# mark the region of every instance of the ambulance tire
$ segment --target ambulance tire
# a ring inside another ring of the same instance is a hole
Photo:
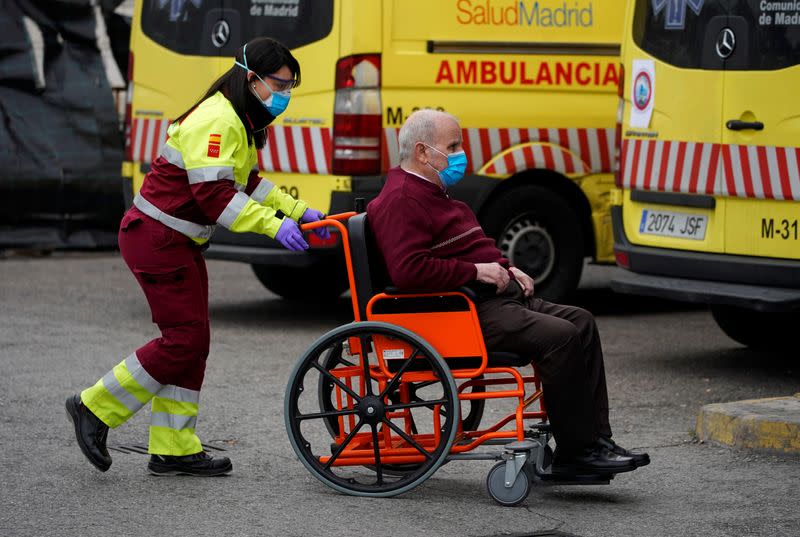
[[[584,233],[577,213],[568,200],[552,190],[540,185],[527,185],[504,191],[482,211],[484,231],[495,239],[499,248],[512,264],[532,277],[535,283],[535,296],[551,302],[563,302],[569,299],[578,286],[584,262]]]
[[[714,320],[727,336],[736,341],[751,348],[775,351],[788,350],[796,346],[796,339],[795,332],[800,324],[800,312],[763,312],[731,306],[719,305],[712,305],[711,310]]]
[[[344,266],[340,267],[341,262],[338,258],[335,262],[318,264],[312,267],[304,268],[253,264],[252,268],[256,276],[265,288],[287,300],[322,302],[335,301],[348,287],[348,282]]]

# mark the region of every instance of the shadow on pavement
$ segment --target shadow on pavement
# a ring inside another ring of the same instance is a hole
[[[276,297],[237,303],[211,305],[211,315],[214,322],[225,321],[253,324],[260,324],[266,320],[293,323],[329,322],[339,324],[344,324],[353,321],[352,307],[349,295],[344,295],[335,301],[316,303],[284,300]],[[584,308],[598,316],[652,313],[671,313],[685,311],[703,311],[705,306],[665,300],[657,298],[618,294],[607,288],[579,289],[568,303]]]
[[[543,487],[539,490],[532,491],[531,497],[535,493],[545,496],[548,501],[567,503],[573,503],[603,505],[615,504],[626,505],[628,506],[641,503],[641,498],[624,492],[620,489],[614,490],[614,482],[609,485],[601,487],[597,486],[590,488],[578,486],[565,486],[549,488]]]
[[[691,371],[695,371],[701,375],[714,375],[730,377],[731,375],[754,379],[764,377],[779,377],[779,381],[797,382],[791,379],[800,379],[800,362],[795,355],[785,352],[774,352],[766,350],[754,349],[741,346],[737,347],[737,343],[731,341],[731,348],[723,350],[717,349],[710,351],[688,353],[669,357],[669,367]]]
[[[568,303],[584,308],[596,315],[612,315],[646,313],[669,313],[685,311],[701,311],[707,308],[703,305],[686,303],[650,297],[616,293],[607,287],[596,287],[577,290],[573,299]]]
[[[265,322],[276,323],[280,325],[316,324],[321,323],[336,325],[350,323],[353,319],[352,305],[349,297],[341,297],[335,301],[324,303],[310,303],[295,301],[289,301],[277,298],[214,305],[210,305],[210,314],[213,323],[232,323],[243,325],[263,326]]]

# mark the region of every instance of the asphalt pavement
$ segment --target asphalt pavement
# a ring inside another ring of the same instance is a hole
[[[295,457],[287,439],[282,416],[284,388],[294,362],[319,335],[353,318],[347,298],[327,307],[287,303],[264,291],[246,265],[210,261],[212,345],[201,402],[198,432],[204,442],[224,450],[233,460],[234,474],[221,478],[159,478],[146,474],[146,454],[113,452],[114,463],[108,473],[97,472],[81,455],[63,407],[65,398],[88,386],[136,348],[157,335],[141,291],[116,253],[36,256],[4,255],[0,266],[0,536],[298,535],[465,536],[523,535],[554,530],[577,536],[800,536],[800,458],[739,449],[696,441],[694,432],[697,413],[705,404],[793,395],[800,391],[800,357],[748,350],[724,336],[705,309],[651,299],[614,295],[607,286],[612,268],[590,267],[576,301],[596,315],[604,346],[615,437],[622,445],[647,449],[653,464],[615,479],[610,486],[536,487],[520,508],[501,508],[488,497],[483,484],[491,461],[449,462],[417,489],[394,499],[368,499],[339,495],[313,478]],[[147,410],[108,435],[112,447],[147,444]]]

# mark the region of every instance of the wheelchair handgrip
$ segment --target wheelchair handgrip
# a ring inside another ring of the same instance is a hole
[[[306,223],[299,225],[300,229],[304,231],[311,230],[329,225],[331,225],[330,220],[339,221],[345,221],[351,217],[356,215],[358,213],[350,211],[352,212],[347,212],[330,215],[326,215],[323,219],[318,221]]]

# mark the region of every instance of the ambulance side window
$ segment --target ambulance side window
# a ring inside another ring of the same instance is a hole
[[[734,0],[730,10],[729,25],[735,31],[739,28],[743,29],[741,35],[737,36],[737,48],[726,63],[726,69],[747,70],[778,70],[800,64],[800,2],[777,0]]]

